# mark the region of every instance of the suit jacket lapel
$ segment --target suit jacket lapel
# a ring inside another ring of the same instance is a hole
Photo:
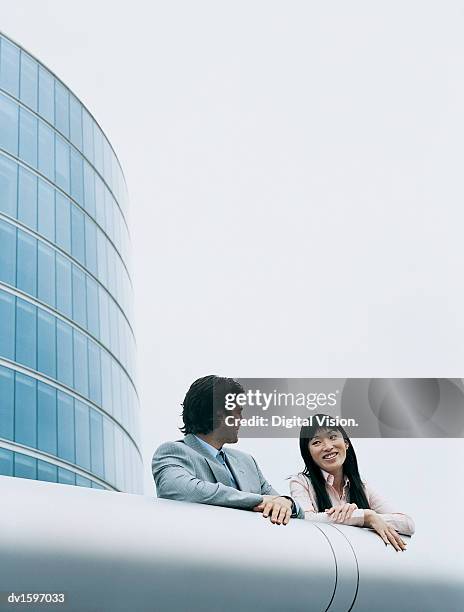
[[[246,479],[246,475],[245,471],[241,468],[240,464],[236,457],[226,451],[226,459],[229,465],[231,471],[237,483],[239,490],[244,491],[248,491],[248,483]]]
[[[230,479],[225,468],[208,454],[207,450],[201,445],[193,434],[187,434],[184,438],[184,443],[203,456],[210,468],[216,481],[230,487]]]

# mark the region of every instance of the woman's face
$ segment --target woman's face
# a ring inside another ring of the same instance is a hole
[[[320,429],[315,432],[314,437],[310,440],[308,446],[310,454],[316,464],[322,469],[329,473],[335,473],[342,467],[346,457],[346,452],[348,445],[339,431],[334,429],[328,430]]]

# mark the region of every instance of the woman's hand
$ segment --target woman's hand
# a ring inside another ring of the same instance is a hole
[[[343,523],[345,520],[350,518],[354,510],[358,508],[357,504],[351,503],[345,503],[338,506],[330,508],[325,510],[326,514],[333,520],[333,522]]]
[[[388,525],[375,511],[369,509],[364,511],[364,525],[371,528],[382,538],[386,545],[392,544],[396,551],[402,551],[406,550],[406,544],[396,530]]]

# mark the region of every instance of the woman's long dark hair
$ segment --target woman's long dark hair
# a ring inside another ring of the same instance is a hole
[[[332,503],[327,492],[325,479],[320,468],[314,461],[309,450],[309,443],[315,435],[318,430],[335,430],[340,432],[345,440],[349,445],[346,453],[346,457],[343,467],[344,476],[347,476],[349,480],[349,495],[350,503],[355,503],[360,509],[368,509],[370,508],[360,476],[358,466],[356,455],[350,440],[344,428],[338,425],[333,427],[320,426],[317,421],[323,422],[325,415],[317,415],[312,418],[313,425],[303,426],[300,432],[300,450],[305,466],[302,473],[310,479],[315,491],[318,506],[317,511],[321,512],[332,507]]]

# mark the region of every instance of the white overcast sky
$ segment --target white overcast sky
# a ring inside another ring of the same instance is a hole
[[[92,112],[116,149],[129,185],[135,274],[139,385],[143,414],[146,495],[154,494],[149,465],[153,449],[164,440],[178,437],[180,403],[191,380],[209,373],[241,377],[463,376],[464,350],[463,232],[464,212],[464,8],[461,2],[418,2],[208,1],[2,0],[0,27],[58,74]],[[461,440],[357,441],[361,473],[422,523],[431,513],[430,504],[439,482],[448,491],[463,463]],[[296,441],[243,441],[239,447],[254,453],[268,479],[283,490],[285,476],[301,468]]]

